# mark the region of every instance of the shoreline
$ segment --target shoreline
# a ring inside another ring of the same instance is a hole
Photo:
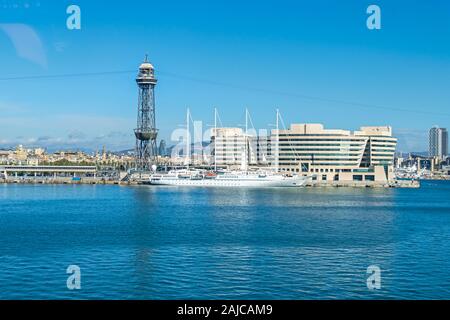
[[[45,185],[116,185],[125,186],[150,185],[139,181],[128,181],[108,180],[89,178],[82,178],[79,180],[73,180],[69,178],[33,179],[35,178],[21,179],[16,178],[14,179],[0,179],[0,184],[22,184]],[[304,187],[307,188],[420,188],[420,181],[414,180],[394,180],[396,181],[384,182],[352,181],[315,181],[307,183]]]

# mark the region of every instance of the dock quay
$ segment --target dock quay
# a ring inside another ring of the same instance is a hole
[[[19,178],[12,177],[5,179],[0,179],[0,184],[52,184],[59,185],[63,184],[80,185],[80,184],[87,185],[120,185],[124,186],[131,185],[141,185],[148,184],[145,179],[137,180],[139,179],[128,180],[108,179],[96,177],[85,177],[77,179],[74,179],[70,177],[17,177]],[[334,188],[341,187],[364,188],[420,188],[420,182],[416,180],[396,180],[389,182],[357,181],[312,181],[307,183],[304,187],[311,188]]]
[[[66,184],[75,184],[93,185],[97,184],[108,185],[136,185],[141,183],[135,181],[131,181],[123,182],[115,179],[113,180],[101,178],[83,178],[75,179],[68,177],[50,177],[46,178],[36,177],[20,177],[16,178],[12,177],[5,179],[0,179],[0,183],[7,184],[53,184],[57,185]]]
[[[419,188],[421,183],[417,180],[394,180],[392,181],[381,182],[373,181],[312,181],[306,184],[306,187],[345,187],[368,188]]]
[[[92,185],[96,184],[107,185],[139,185],[148,184],[151,176],[151,172],[133,172],[117,171],[105,173],[100,171],[94,166],[45,166],[9,165],[11,166],[4,165],[0,167],[0,183],[17,184],[79,184]],[[359,180],[340,180],[336,181],[314,179],[306,183],[305,187],[338,187],[393,188],[416,188],[420,187],[420,182],[415,179],[403,180],[397,179],[381,181]]]

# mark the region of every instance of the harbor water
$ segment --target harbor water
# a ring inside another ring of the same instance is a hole
[[[0,299],[334,299],[450,299],[450,181],[423,181],[420,189],[348,188],[304,188],[236,189],[101,185],[29,185],[0,184]],[[67,289],[68,265],[80,266],[81,274],[81,290]],[[367,285],[369,265],[381,268],[380,289],[370,290]]]

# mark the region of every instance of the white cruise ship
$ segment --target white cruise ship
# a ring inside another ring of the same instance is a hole
[[[172,171],[166,174],[153,174],[150,179],[150,184],[157,185],[193,186],[204,187],[301,187],[307,182],[308,178],[303,176],[295,175],[287,175],[259,172],[226,172],[217,174],[212,172],[207,172],[182,170],[183,171]]]

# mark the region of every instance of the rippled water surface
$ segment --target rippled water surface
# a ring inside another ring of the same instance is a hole
[[[186,299],[319,299],[340,298],[347,299],[412,298],[450,299],[450,182],[422,182],[422,189],[361,189],[343,188],[321,189],[246,189],[238,190],[205,188],[92,186],[46,185],[0,185],[0,299],[30,298],[35,299]],[[81,268],[81,290],[71,291],[66,288],[66,268],[73,263]],[[369,291],[366,285],[368,265],[377,265],[382,269],[381,290]]]

